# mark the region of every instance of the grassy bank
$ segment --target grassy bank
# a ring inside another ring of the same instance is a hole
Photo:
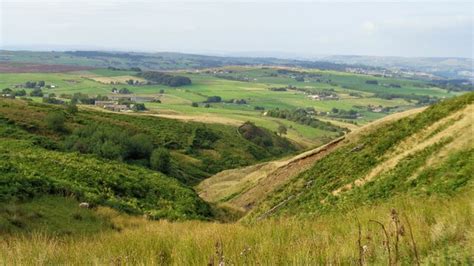
[[[120,231],[107,231],[93,235],[53,236],[39,232],[25,236],[3,236],[0,242],[0,261],[5,264],[67,264],[76,265],[93,264],[206,265],[213,256],[216,262],[220,260],[230,265],[254,264],[273,265],[306,264],[357,264],[361,259],[370,264],[387,264],[388,260],[387,248],[384,244],[385,236],[379,225],[369,220],[373,220],[383,223],[390,236],[391,260],[404,264],[413,264],[417,261],[413,246],[415,242],[419,261],[423,264],[473,264],[474,228],[472,199],[474,195],[470,189],[452,198],[433,197],[429,198],[396,198],[387,203],[370,207],[362,207],[345,214],[333,214],[311,219],[288,219],[264,221],[250,225],[242,224],[226,224],[192,221],[187,222],[147,221],[141,218],[119,215],[108,209],[99,209],[97,212],[111,220]],[[392,208],[396,208],[403,232],[398,233],[399,242],[396,246],[395,226],[390,214]],[[359,256],[358,231],[358,220],[361,226],[360,245],[364,251]],[[410,235],[410,223],[413,236],[413,241]]]

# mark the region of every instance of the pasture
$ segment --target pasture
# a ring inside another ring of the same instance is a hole
[[[314,108],[316,117],[340,125],[349,125],[348,128],[355,128],[394,112],[406,110],[417,106],[416,100],[407,99],[415,95],[442,98],[456,95],[438,88],[434,88],[422,81],[378,77],[340,72],[309,69],[253,67],[229,67],[192,71],[178,71],[179,75],[188,76],[192,81],[191,85],[174,88],[163,85],[127,85],[126,80],[133,79],[143,83],[145,80],[137,76],[137,72],[126,70],[97,69],[58,73],[0,73],[0,88],[14,88],[28,81],[43,81],[52,88],[44,89],[46,93],[54,93],[58,96],[65,94],[83,93],[90,95],[103,95],[112,96],[112,88],[126,88],[132,92],[132,96],[138,96],[158,99],[162,103],[150,102],[144,103],[151,114],[172,115],[179,119],[196,121],[203,117],[202,122],[235,124],[250,121],[275,132],[281,124],[288,128],[287,137],[305,147],[319,145],[335,137],[335,133],[284,119],[264,116],[265,111],[277,108],[291,110],[299,108]],[[314,100],[309,98],[307,94],[324,92],[331,91],[338,95],[338,100]],[[331,113],[335,109],[347,111],[354,110],[358,113],[357,119],[347,119],[324,114]],[[387,108],[388,112],[374,112],[368,109],[369,106],[379,106]],[[210,96],[219,96],[223,101],[204,104]],[[396,94],[394,98],[379,98],[380,93]],[[271,88],[285,88],[289,86],[296,88],[283,91],[272,91]],[[366,80],[376,80],[378,84],[367,84]],[[228,102],[234,100],[243,100],[240,104]],[[303,77],[304,81],[296,81],[297,76]],[[191,103],[198,103],[198,107],[192,107]]]

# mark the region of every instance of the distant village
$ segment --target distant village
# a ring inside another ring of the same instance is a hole
[[[358,74],[371,75],[377,77],[396,77],[415,78],[434,79],[438,78],[434,75],[429,73],[415,71],[411,71],[398,69],[387,69],[377,70],[355,67],[351,67],[349,68],[345,68],[346,72]]]

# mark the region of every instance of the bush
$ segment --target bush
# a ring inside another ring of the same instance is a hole
[[[137,111],[145,111],[146,109],[145,104],[143,103],[134,103],[132,109],[132,110]]]
[[[43,93],[41,89],[38,88],[34,89],[34,90],[30,92],[30,96],[33,97],[43,97]]]
[[[150,158],[150,164],[152,168],[153,169],[159,171],[163,173],[169,173],[169,172],[171,168],[171,158],[170,154],[168,150],[164,148],[160,148],[153,150],[153,151]]]
[[[151,137],[145,134],[139,134],[132,136],[130,139],[129,146],[128,151],[129,149],[129,158],[133,159],[148,158],[150,155],[153,149],[153,145]]]
[[[207,98],[206,103],[221,102],[222,100],[223,99],[219,96],[211,96]]]
[[[132,93],[129,89],[125,88],[121,88],[118,92],[121,94],[131,94]]]
[[[192,147],[195,148],[208,149],[212,148],[213,143],[217,141],[219,137],[216,133],[206,127],[199,127],[201,128],[196,128],[194,131],[192,143]]]
[[[50,113],[46,116],[45,121],[48,127],[49,128],[53,130],[58,132],[63,131],[65,130],[64,126],[65,122],[65,118],[64,114],[57,112],[52,112],[54,113]]]
[[[76,114],[78,111],[77,105],[72,103],[68,104],[66,106],[66,111],[71,114]]]

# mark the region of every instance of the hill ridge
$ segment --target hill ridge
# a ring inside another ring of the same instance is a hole
[[[472,166],[473,144],[472,129],[474,104],[473,106],[474,92],[436,104],[415,115],[380,124],[372,132],[366,131],[361,134],[349,135],[346,141],[322,160],[318,160],[312,167],[294,178],[284,186],[271,194],[248,215],[249,219],[260,217],[270,211],[287,215],[311,215],[317,212],[323,212],[350,209],[354,203],[367,204],[407,194],[426,195],[434,193],[451,193],[469,185],[472,179],[472,174],[468,174]]]

